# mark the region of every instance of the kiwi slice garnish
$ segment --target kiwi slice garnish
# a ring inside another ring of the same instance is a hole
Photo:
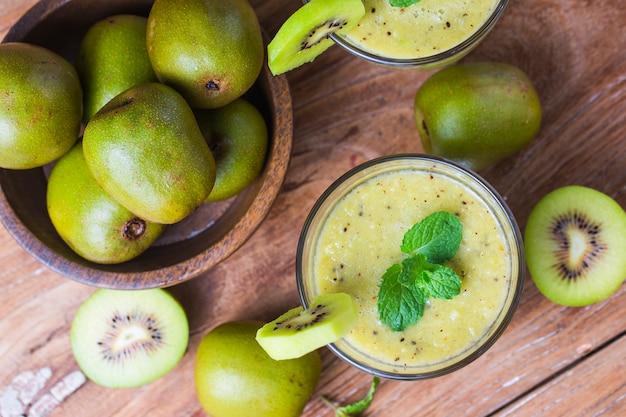
[[[551,301],[568,306],[584,306],[606,299],[618,289],[626,276],[626,213],[622,207],[609,196],[597,190],[581,186],[566,186],[557,189],[544,196],[531,211],[525,230],[525,248],[528,267],[537,288]]]
[[[313,60],[335,43],[329,36],[333,33],[344,34],[351,30],[365,14],[364,6],[361,0],[312,0],[303,5],[286,20],[268,45],[268,65],[271,72],[276,75],[289,71]]]
[[[322,294],[313,299],[309,308],[305,309],[301,306],[294,308],[283,314],[276,319],[266,324],[257,331],[256,339],[270,357],[276,360],[292,359],[301,357],[325,345],[335,342],[357,325],[358,321],[358,312],[355,302],[349,294],[343,293]]]
[[[80,368],[89,379],[100,385],[112,388],[138,387],[158,379],[175,367],[186,351],[189,338],[188,320],[182,307],[170,293],[163,289],[133,290],[127,291],[104,289],[98,289],[80,306],[73,321],[70,334],[72,352]]]

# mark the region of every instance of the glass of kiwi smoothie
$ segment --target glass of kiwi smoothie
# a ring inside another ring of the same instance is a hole
[[[520,231],[510,210],[500,195],[478,175],[455,163],[441,158],[418,154],[399,154],[374,159],[352,169],[335,181],[318,199],[306,220],[298,244],[296,262],[297,286],[305,309],[318,294],[341,292],[351,294],[360,313],[358,325],[336,342],[327,346],[338,356],[359,369],[381,377],[403,380],[416,380],[441,376],[467,365],[488,350],[506,329],[516,309],[522,292],[525,273],[524,251]],[[423,219],[442,211],[460,220],[462,229],[456,253],[442,264],[448,270],[452,270],[460,280],[459,292],[449,299],[429,298],[425,301],[421,318],[401,330],[394,329],[382,318],[380,301],[383,275],[408,256],[400,250],[406,232]]]
[[[331,38],[344,49],[355,55],[374,63],[397,67],[428,69],[436,68],[451,64],[463,57],[479,44],[493,27],[507,6],[508,0],[423,0],[405,7],[392,6],[389,0],[363,0],[366,12],[364,16],[353,29],[345,35],[332,34]]]

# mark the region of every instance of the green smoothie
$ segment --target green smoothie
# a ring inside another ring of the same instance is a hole
[[[427,57],[444,52],[460,44],[479,30],[493,13],[500,0],[423,0],[410,6],[402,8],[390,6],[389,0],[363,0],[366,10],[366,14],[352,31],[345,38],[360,48],[373,54],[396,59],[411,59]]]
[[[434,371],[468,355],[496,331],[511,304],[518,281],[518,247],[512,230],[495,199],[483,190],[469,187],[466,179],[447,172],[444,166],[429,162],[428,169],[414,169],[407,165],[385,170],[364,180],[340,198],[328,211],[326,217],[312,235],[311,252],[308,263],[310,294],[345,292],[352,295],[358,307],[360,318],[359,325],[340,341],[341,348],[354,351],[349,354],[362,363],[379,362],[390,372],[416,373]],[[450,300],[432,299],[428,301],[422,319],[400,332],[394,331],[378,319],[377,300],[381,277],[390,266],[401,261],[405,255],[400,250],[403,236],[414,224],[436,211],[447,211],[459,217],[463,227],[463,238],[457,254],[445,264],[458,274],[462,281],[461,293]]]

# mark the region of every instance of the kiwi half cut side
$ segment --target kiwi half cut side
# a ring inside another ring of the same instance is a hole
[[[310,62],[335,43],[329,36],[331,33],[344,34],[351,30],[365,14],[364,6],[361,0],[312,0],[303,5],[286,20],[268,45],[268,66],[273,75],[278,75]]]
[[[102,386],[113,388],[125,388],[142,386],[163,376],[175,367],[186,351],[189,338],[188,320],[182,307],[170,293],[162,289],[134,290],[127,291],[106,289],[98,289],[80,306],[74,318],[70,333],[71,349],[80,368],[89,379]]]
[[[349,294],[343,293],[322,294],[313,299],[309,308],[305,309],[301,306],[291,309],[273,321],[266,324],[257,331],[256,340],[272,359],[279,360],[299,358],[325,345],[335,342],[357,325],[358,321],[358,312],[355,302]]]
[[[597,190],[586,187],[573,185],[559,188],[545,195],[532,210],[525,229],[525,247],[527,264],[533,280],[540,292],[553,302],[568,306],[585,306],[608,298],[620,287],[626,277],[626,213],[622,207],[609,196]]]

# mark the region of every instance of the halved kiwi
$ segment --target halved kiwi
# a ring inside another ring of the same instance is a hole
[[[618,289],[626,277],[626,212],[617,202],[607,195],[597,190],[581,186],[567,186],[556,189],[544,196],[531,211],[525,230],[525,248],[528,267],[537,288],[551,301],[568,306],[583,306],[606,299]]]
[[[321,294],[314,299],[309,308],[305,309],[300,306],[290,310],[273,321],[266,324],[257,331],[256,340],[272,359],[278,360],[298,358],[323,346],[335,342],[358,324],[358,313],[356,305],[350,295],[345,293]]]
[[[121,388],[141,386],[160,378],[174,368],[186,351],[189,338],[189,329],[186,314],[181,306],[170,293],[162,289],[137,290],[127,291],[104,289],[98,289],[80,306],[73,321],[70,334],[72,352],[80,368],[90,380],[100,385],[112,388]]]
[[[335,43],[329,36],[333,33],[344,34],[351,30],[365,14],[364,6],[361,0],[312,0],[302,6],[286,20],[268,45],[268,65],[271,72],[276,75],[289,71],[313,60]]]

